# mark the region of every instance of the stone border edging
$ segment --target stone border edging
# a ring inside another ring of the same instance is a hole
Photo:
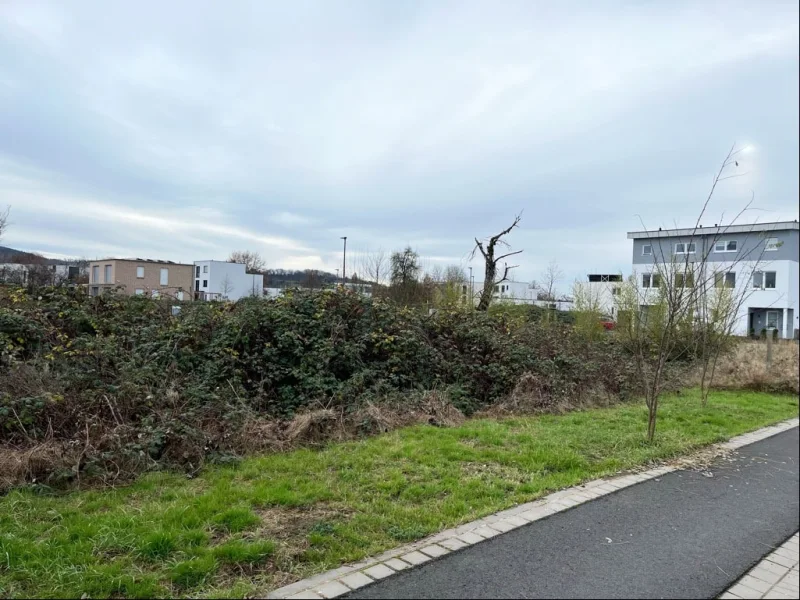
[[[800,597],[800,535],[796,533],[765,557],[719,597],[722,600],[766,599],[787,600],[792,600]]]
[[[333,598],[340,596],[406,569],[422,564],[544,518],[644,481],[650,480],[681,469],[681,467],[665,465],[641,472],[594,480],[550,494],[541,499],[514,507],[457,527],[443,531],[423,539],[363,560],[304,579],[270,592],[266,598],[295,600],[306,599],[314,600]],[[794,418],[733,438],[716,446],[723,450],[733,450],[767,438],[798,426],[800,419]]]

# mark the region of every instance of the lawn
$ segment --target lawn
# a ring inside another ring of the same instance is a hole
[[[408,542],[578,482],[676,455],[798,414],[798,397],[741,392],[716,392],[703,408],[695,391],[664,399],[655,443],[645,443],[646,410],[640,404],[554,415],[498,420],[476,419],[456,428],[413,427],[357,442],[332,445],[322,450],[305,450],[248,458],[233,466],[208,468],[193,480],[179,474],[151,473],[128,487],[50,495],[34,490],[15,491],[0,499],[0,597],[55,597],[240,596],[267,591],[296,579]]]

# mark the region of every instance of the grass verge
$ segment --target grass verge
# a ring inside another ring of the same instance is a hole
[[[358,442],[332,445],[320,451],[304,450],[245,459],[237,466],[210,468],[194,479],[167,473],[149,474],[129,487],[51,495],[31,489],[12,492],[0,499],[0,597],[121,597],[182,596],[233,597],[265,592],[293,580],[372,554],[580,482],[624,469],[671,457],[798,414],[798,397],[748,392],[714,392],[703,408],[695,391],[666,398],[660,411],[657,438],[652,445],[644,441],[646,413],[641,405],[628,405],[563,414],[498,420],[476,419],[454,428],[416,426]]]

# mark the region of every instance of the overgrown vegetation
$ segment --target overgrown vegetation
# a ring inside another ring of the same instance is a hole
[[[130,486],[56,494],[37,488],[14,490],[0,500],[0,597],[151,597],[155,596],[258,597],[293,580],[355,560],[585,480],[671,457],[752,429],[797,415],[797,397],[744,392],[713,392],[706,407],[696,391],[662,400],[658,435],[652,444],[642,438],[648,410],[640,403],[554,415],[505,419],[472,419],[457,427],[413,426],[363,440],[244,459],[239,465],[208,467],[196,479],[169,473],[147,473]]]
[[[169,304],[147,298],[106,295],[94,298],[68,289],[41,289],[35,297],[16,289],[0,301],[0,344],[5,375],[0,382],[0,435],[3,463],[0,473],[7,486],[24,481],[53,485],[89,478],[110,481],[167,465],[195,472],[209,459],[226,460],[251,448],[286,448],[294,440],[317,441],[377,432],[413,422],[437,422],[493,406],[515,391],[533,409],[621,400],[633,394],[630,362],[611,336],[594,341],[537,311],[444,309],[430,315],[385,301],[372,301],[348,292],[291,292],[274,301],[246,300],[234,304],[186,303],[175,317]]]

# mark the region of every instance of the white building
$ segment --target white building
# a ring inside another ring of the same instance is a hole
[[[195,299],[202,300],[225,300],[234,301],[244,297],[254,296],[259,297],[263,296],[263,274],[257,274],[247,273],[244,264],[223,261],[207,260],[194,262],[194,289]]]
[[[524,304],[565,311],[573,309],[573,303],[571,299],[564,298],[553,300],[540,299],[544,293],[542,289],[537,287],[532,283],[508,280],[495,284],[493,292],[493,303]],[[483,288],[483,282],[474,282],[471,289],[468,283],[462,284],[462,295],[466,301],[472,291],[474,305],[479,302]]]
[[[700,228],[629,232],[627,237],[633,241],[633,267],[640,291],[644,294],[659,287],[656,265],[668,265],[684,261],[692,263],[705,261],[706,273],[698,273],[692,280],[713,282],[714,287],[733,288],[735,296],[743,299],[736,318],[734,332],[739,335],[759,335],[764,331],[777,331],[780,337],[791,339],[798,328],[798,287],[800,283],[798,272],[798,255],[800,251],[800,232],[797,221]],[[675,278],[684,276],[680,273],[676,273]]]
[[[616,320],[617,314],[616,300],[624,277],[620,274],[589,274],[586,281],[576,281],[574,288],[575,301],[578,309],[592,310]]]
[[[32,273],[36,273],[40,284],[46,283],[50,285],[55,285],[70,281],[74,281],[80,274],[80,267],[66,264],[34,264],[0,263],[0,283],[12,283],[20,285],[26,285]]]

